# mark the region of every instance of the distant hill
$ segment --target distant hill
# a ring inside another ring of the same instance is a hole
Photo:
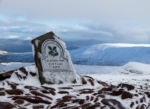
[[[81,48],[73,50],[69,50],[72,60],[74,64],[91,65],[100,65],[109,66],[107,65],[114,66],[118,66],[123,65],[129,62],[138,62],[150,64],[150,45],[132,44],[96,44],[98,45],[94,45]],[[12,53],[0,55],[0,61],[3,62],[34,62],[33,56],[31,52],[27,52],[29,53]]]
[[[31,42],[30,40],[14,39],[0,39],[0,50],[4,50],[5,51],[19,53],[26,52],[30,52],[32,51]],[[77,41],[65,41],[66,45],[68,50],[72,50],[87,46],[97,44],[103,43],[101,41],[97,40],[79,40]]]
[[[70,51],[70,54],[74,63],[76,64],[91,65],[123,65],[131,61],[135,62],[139,62],[146,63],[150,64],[150,45],[134,44],[97,44],[99,45],[95,45],[84,47],[79,49],[73,50]]]

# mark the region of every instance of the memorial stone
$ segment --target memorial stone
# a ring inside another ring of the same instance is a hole
[[[73,67],[73,65],[68,51],[67,51],[65,43],[58,37],[52,32],[50,32],[36,38],[31,41],[32,45],[32,49],[34,54],[35,63],[39,74],[39,77],[41,84],[47,83],[48,84],[58,84],[66,82],[69,83],[75,83],[76,81],[76,73]]]

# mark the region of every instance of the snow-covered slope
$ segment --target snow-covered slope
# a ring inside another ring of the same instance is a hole
[[[98,65],[123,65],[131,61],[135,62],[150,63],[150,45],[146,44],[97,44],[99,45],[95,45],[82,48],[75,50],[70,51],[70,53],[72,57],[72,59],[75,64]]]
[[[99,44],[97,45],[89,46],[74,50],[69,51],[73,62],[75,64],[89,65],[93,65],[118,66],[123,65],[129,62],[140,62],[150,64],[150,43],[149,45],[147,44]],[[1,54],[0,57],[0,61],[3,62],[34,62],[34,60],[33,56],[31,52],[27,53],[21,53],[5,54]]]
[[[12,75],[6,79],[0,81],[0,107],[4,109],[50,109],[48,108],[57,109],[114,109],[150,109],[149,100],[150,102],[150,78],[149,80],[150,72],[150,65],[139,63],[133,62],[125,65],[118,70],[113,73],[101,74],[101,71],[106,70],[105,72],[109,72],[110,70],[105,68],[103,65],[100,70],[94,70],[92,71],[98,74],[82,74],[80,77],[81,81],[77,84],[71,84],[67,83],[51,85],[46,84],[42,85],[40,83],[38,77],[39,76],[34,65],[30,66],[23,67],[16,70],[7,72]],[[85,67],[81,66],[78,71],[79,75],[82,71],[83,68],[86,73],[95,68],[97,69],[99,68],[94,66],[90,66]],[[127,71],[134,74],[130,74],[122,73],[122,71]],[[5,64],[2,65],[9,66],[15,63],[11,63]],[[5,72],[0,76],[8,76]],[[23,62],[19,64],[25,65]],[[132,70],[137,71],[133,73]],[[136,73],[140,71],[142,73]],[[108,66],[111,67],[113,66]]]
[[[8,52],[5,51],[1,51],[0,49],[0,54],[4,54]]]

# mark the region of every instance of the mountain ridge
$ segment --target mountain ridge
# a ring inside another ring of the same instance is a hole
[[[69,50],[72,60],[74,64],[89,65],[94,65],[113,66],[120,66],[125,64],[129,62],[140,62],[148,64],[150,64],[150,57],[149,59],[150,53],[150,44],[122,44],[124,43],[114,44],[107,43],[105,44],[100,44],[88,46],[73,50]],[[0,55],[0,61],[3,62],[34,62],[34,60],[33,56],[31,52],[27,52],[29,53],[12,53]]]

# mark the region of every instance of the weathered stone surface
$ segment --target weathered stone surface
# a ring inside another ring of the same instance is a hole
[[[0,74],[0,81],[2,81],[11,77],[11,76],[14,71],[13,69],[12,71],[10,71]]]
[[[14,103],[19,104],[23,104],[25,102],[21,99],[17,99],[17,101],[16,99]]]
[[[4,91],[6,89],[4,88],[0,88],[0,91]]]
[[[131,102],[130,107],[132,108],[134,106],[134,102]]]
[[[33,106],[33,109],[44,109],[44,106],[43,105],[39,105],[37,106]]]
[[[5,102],[0,102],[0,108],[3,109],[13,109],[14,107],[11,103]]]
[[[0,96],[5,96],[5,92],[0,92]]]
[[[145,92],[145,93],[148,97],[149,99],[150,97],[150,92]]]
[[[43,94],[36,91],[32,91],[29,93],[35,94],[33,95],[44,97],[49,99],[52,100],[52,98]]]
[[[18,69],[23,72],[27,77],[28,73],[24,67],[22,67]]]
[[[31,72],[29,73],[33,76],[36,76],[37,74],[33,72]]]
[[[8,94],[12,95],[15,94],[13,95],[18,95],[23,94],[23,91],[20,89],[14,89],[10,90],[5,90]]]
[[[110,95],[117,96],[121,95],[123,93],[123,89],[119,89],[118,91],[112,91],[110,94]]]
[[[114,99],[103,99],[101,102],[106,105],[110,107],[112,109],[116,109],[115,105],[116,106],[119,108],[117,109],[126,109],[120,102]],[[112,104],[113,104],[113,105],[112,106]]]
[[[19,84],[7,81],[8,85],[10,85],[12,89],[16,89],[17,85],[19,85]]]
[[[127,91],[132,90],[134,89],[134,86],[127,84],[119,84],[118,87],[125,88],[126,88],[129,90]]]
[[[69,92],[67,91],[60,91],[57,93],[62,94],[69,94]]]
[[[43,100],[43,99],[39,97],[29,96],[13,96],[12,99],[14,100],[21,99],[27,101],[31,103],[37,103],[35,104],[41,103],[50,104],[52,103],[47,100]]]
[[[74,69],[72,63],[69,53],[66,49],[66,47],[63,41],[59,38],[52,32],[50,32],[36,38],[31,41],[33,45],[34,49],[33,49],[35,61],[35,63],[39,73],[39,77],[41,84],[47,83],[48,84],[60,84],[65,82],[69,82],[72,83],[76,82],[76,74]]]
[[[133,96],[130,92],[124,91],[122,94],[121,98],[123,99],[132,98]]]
[[[90,106],[89,106],[85,109],[94,109],[101,106],[99,105],[101,104],[95,104]]]

